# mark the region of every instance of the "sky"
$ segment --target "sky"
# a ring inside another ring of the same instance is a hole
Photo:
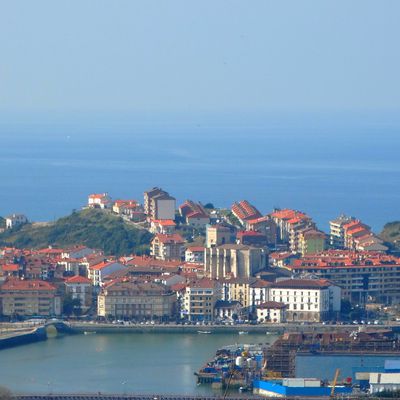
[[[397,113],[400,108],[400,54],[398,50],[400,1],[340,0],[247,1],[227,0],[180,1],[126,0],[111,1],[95,0],[26,0],[0,1],[0,115],[3,122],[74,116],[95,116],[105,118],[125,115],[150,120],[173,118],[177,121],[197,115],[217,115],[221,116],[260,115],[289,112],[302,113]]]

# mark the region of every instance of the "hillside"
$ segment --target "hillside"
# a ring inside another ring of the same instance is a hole
[[[28,224],[18,228],[0,234],[0,245],[12,245],[21,248],[40,248],[52,245],[61,247],[78,244],[83,244],[89,247],[101,249],[107,254],[124,255],[135,253],[142,254],[146,252],[152,236],[148,231],[138,229],[126,223],[119,217],[98,210],[89,209],[75,212],[68,216],[60,219],[53,223],[43,224]]]
[[[394,221],[396,222],[391,222],[386,224],[383,229],[379,236],[387,243],[392,250],[400,250],[400,221]]]

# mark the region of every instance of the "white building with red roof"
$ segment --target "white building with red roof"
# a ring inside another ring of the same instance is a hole
[[[150,223],[150,232],[154,234],[160,233],[163,234],[172,234],[175,232],[176,224],[173,220],[169,219],[165,219],[167,220],[151,220]]]
[[[79,299],[81,305],[82,311],[89,309],[92,303],[92,283],[90,279],[79,275],[75,275],[66,279],[64,283],[65,283],[66,293],[71,295],[72,299]]]
[[[286,279],[271,284],[269,291],[269,300],[275,302],[283,303],[287,305],[286,316],[288,321],[294,321],[321,322],[330,318],[335,318],[340,311],[341,303],[341,288],[328,280],[324,279]]]
[[[206,210],[200,203],[196,203],[190,200],[186,200],[179,208],[180,215],[185,218],[186,224],[195,227],[200,228],[204,228],[208,223],[209,225],[210,220],[209,216]]]
[[[109,193],[96,193],[94,194],[90,194],[88,197],[88,207],[91,208],[97,208],[104,209],[111,208],[112,204],[112,202],[111,197],[107,194]]]
[[[186,248],[185,253],[185,260],[186,262],[199,263],[204,263],[204,255],[205,247],[203,246],[190,246]]]
[[[90,266],[88,270],[88,277],[91,281],[93,286],[98,287],[103,285],[104,281],[107,277],[109,275],[115,272],[123,270],[127,268],[126,266],[116,261],[103,261],[99,263],[91,266]]]
[[[260,323],[276,323],[278,324],[286,322],[286,310],[288,306],[284,303],[277,302],[273,301],[267,301],[257,306],[257,321]]]

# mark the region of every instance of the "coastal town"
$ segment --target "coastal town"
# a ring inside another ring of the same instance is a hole
[[[114,255],[79,243],[66,247],[53,245],[43,248],[21,248],[6,246],[0,247],[0,317],[3,323],[56,319],[127,327],[135,325],[152,326],[172,325],[191,326],[200,334],[210,334],[213,326],[237,326],[239,334],[246,334],[254,327],[275,328],[296,327],[296,332],[286,333],[267,350],[258,349],[249,365],[254,365],[253,370],[245,369],[239,387],[248,387],[244,376],[258,376],[257,383],[253,384],[259,394],[270,394],[272,388],[259,379],[265,367],[271,377],[284,379],[283,387],[293,387],[294,371],[292,352],[315,350],[318,341],[318,351],[344,352],[343,343],[348,351],[369,353],[373,344],[375,352],[397,354],[400,348],[389,325],[395,325],[399,318],[397,307],[400,301],[400,258],[367,224],[354,217],[342,215],[329,221],[330,231],[326,233],[319,229],[311,216],[299,210],[275,209],[265,215],[247,200],[234,202],[228,210],[190,200],[177,205],[175,198],[163,189],[156,187],[144,192],[143,202],[131,199],[112,199],[108,193],[90,194],[83,208],[122,218],[125,223],[151,234],[147,249],[139,254]],[[244,350],[233,349],[227,356],[222,369],[210,364],[199,372],[200,381],[223,387],[232,380],[231,365],[240,371],[243,365],[238,360]],[[29,222],[25,215],[14,214],[5,218],[5,231],[18,230]],[[303,327],[331,326],[330,333],[316,333],[308,337],[302,332]],[[351,331],[340,331],[341,325],[355,325]],[[400,388],[400,383],[389,382],[392,387]],[[395,373],[400,376],[399,364]]]

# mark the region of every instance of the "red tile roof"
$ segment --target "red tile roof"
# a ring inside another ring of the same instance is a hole
[[[15,272],[19,271],[19,265],[17,264],[6,264],[0,267],[4,272]]]
[[[170,243],[174,244],[175,243],[184,243],[184,239],[178,234],[156,234],[155,237],[156,238],[162,243],[166,244]]]
[[[204,246],[191,246],[186,248],[187,251],[196,252],[204,252],[205,248]]]
[[[282,309],[287,308],[287,305],[285,303],[270,301],[266,302],[265,302],[257,306],[257,308],[262,309]]]
[[[66,279],[65,281],[66,283],[83,284],[89,284],[91,283],[90,279],[87,278],[79,275],[76,275]]]
[[[310,289],[326,288],[332,285],[328,280],[322,279],[289,279],[285,280],[276,282],[271,285],[272,288],[277,288]]]
[[[0,293],[4,291],[11,291],[9,290],[16,291],[56,291],[56,288],[48,282],[40,280],[29,280],[9,279],[2,285],[0,289]]]
[[[152,222],[156,224],[158,224],[162,226],[176,226],[176,223],[172,220],[168,219],[166,220],[153,220]]]

